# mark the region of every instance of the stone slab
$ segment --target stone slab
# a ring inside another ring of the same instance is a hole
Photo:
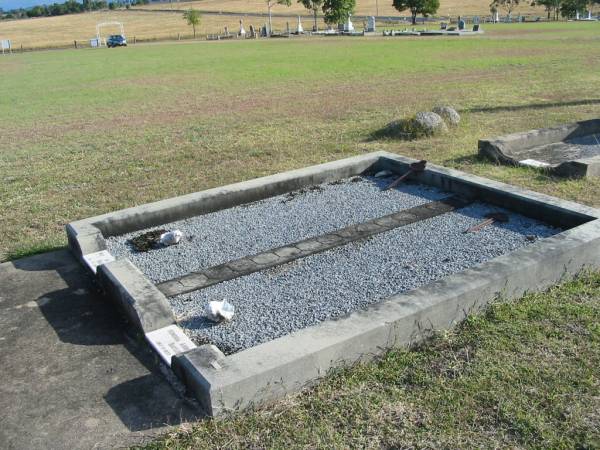
[[[36,450],[41,449],[66,450],[122,448],[146,442],[177,425],[195,421],[202,415],[195,406],[177,393],[167,381],[154,353],[144,341],[133,337],[129,328],[125,327],[118,310],[99,293],[88,272],[66,249],[0,264],[0,363],[2,378],[0,386],[0,449]]]

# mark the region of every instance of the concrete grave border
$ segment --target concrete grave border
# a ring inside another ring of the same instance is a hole
[[[479,154],[496,162],[508,165],[519,165],[539,168],[561,176],[572,177],[600,177],[600,155],[592,157],[565,161],[559,164],[550,164],[532,159],[525,159],[515,156],[515,151],[531,149],[587,135],[600,133],[600,118],[561,125],[557,127],[538,129],[506,135],[489,139],[481,139],[478,143]]]
[[[70,223],[66,228],[71,250],[90,270],[110,296],[121,306],[132,324],[144,333],[149,343],[196,397],[209,415],[221,415],[231,411],[273,400],[303,387],[326,374],[331,368],[371,358],[395,345],[408,345],[424,338],[436,330],[446,329],[498,297],[515,298],[529,291],[540,291],[586,268],[600,267],[600,210],[430,164],[425,171],[414,176],[419,182],[437,187],[451,193],[484,201],[566,229],[561,233],[411,291],[390,297],[363,310],[301,330],[228,356],[212,345],[194,346],[177,326],[165,295],[127,259],[115,260],[106,250],[105,237],[143,229],[297,190],[304,187],[334,181],[367,172],[390,170],[402,175],[415,160],[385,152],[369,154],[287,172],[147,204]],[[173,336],[166,344],[155,339],[159,336]]]

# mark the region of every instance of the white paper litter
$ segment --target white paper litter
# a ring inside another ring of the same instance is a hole
[[[234,306],[225,300],[221,301],[210,301],[207,305],[206,310],[206,314],[209,319],[215,322],[230,321],[233,317],[235,310]]]
[[[174,230],[172,231],[166,232],[162,234],[161,235],[159,239],[160,243],[163,245],[168,245],[166,246],[173,245],[179,243],[183,234],[180,230]]]

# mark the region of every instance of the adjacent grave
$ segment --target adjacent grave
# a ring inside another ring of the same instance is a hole
[[[538,168],[561,176],[580,177],[595,177],[600,176],[600,119],[595,119],[568,124],[554,128],[538,129],[479,141],[479,153],[484,156],[503,164],[528,166]]]
[[[415,162],[383,151],[144,205],[68,224],[67,229],[71,249],[96,275],[101,286],[123,309],[134,326],[144,333],[149,343],[199,400],[209,414],[215,415],[271,399],[300,388],[335,367],[371,357],[393,345],[405,345],[425,337],[434,330],[446,328],[499,296],[516,297],[529,290],[541,290],[587,266],[600,265],[600,211],[432,165],[390,189],[386,189]],[[204,310],[209,301],[225,299],[237,308],[232,322],[217,323],[209,321]],[[178,245],[139,245],[141,236],[160,235],[166,229],[180,229],[184,235]]]

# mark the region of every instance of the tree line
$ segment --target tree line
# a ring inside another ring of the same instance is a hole
[[[592,11],[595,5],[600,4],[600,0],[533,0],[529,2],[531,6],[541,6],[545,8],[548,20],[559,20],[560,15],[564,18],[574,18],[578,12],[582,14],[587,11]],[[493,0],[490,6],[490,10],[493,14],[501,9],[505,11],[507,16],[511,16],[515,8],[519,6],[521,0]]]
[[[148,4],[150,0],[134,0],[128,1],[120,0],[116,1],[104,0],[83,0],[81,3],[75,0],[68,0],[63,3],[56,3],[49,5],[37,5],[27,9],[21,8],[3,12],[0,8],[0,19],[12,19],[57,16],[107,9],[113,10],[124,7],[126,8],[137,5]]]

